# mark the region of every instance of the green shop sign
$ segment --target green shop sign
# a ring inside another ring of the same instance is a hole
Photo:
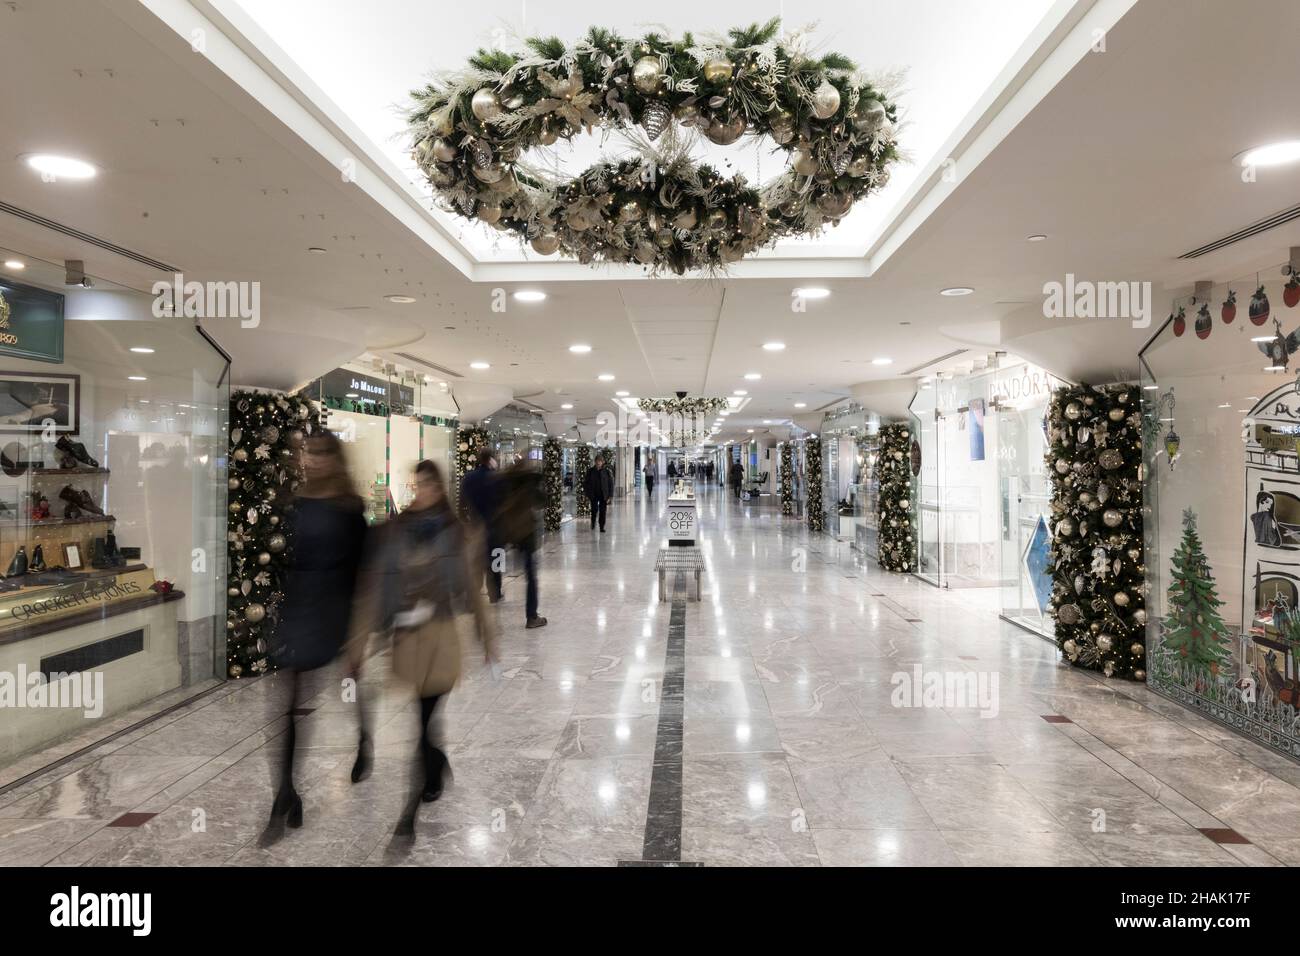
[[[5,281],[0,281],[0,355],[61,364],[64,351],[64,295]]]

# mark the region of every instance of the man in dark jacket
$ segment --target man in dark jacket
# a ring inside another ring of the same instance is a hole
[[[729,478],[729,482],[732,487],[734,496],[740,498],[743,481],[744,473],[743,467],[739,462],[735,462],[730,466]]]
[[[535,555],[539,545],[539,512],[546,507],[547,502],[542,473],[522,459],[501,473],[499,480],[499,507],[494,524],[498,537],[503,543],[515,546],[522,556],[524,573],[526,578],[526,628],[546,627],[547,619],[538,614],[539,599]]]
[[[466,513],[469,518],[482,526],[484,531],[483,538],[486,545],[486,560],[485,569],[489,599],[494,604],[502,599],[502,568],[504,557],[504,544],[500,541],[495,525],[500,499],[500,490],[494,473],[497,465],[494,453],[485,447],[479,454],[477,467],[468,472],[463,480],[462,493],[467,505]]]
[[[597,455],[594,466],[588,471],[583,488],[591,504],[591,526],[594,531],[599,520],[600,531],[605,533],[607,503],[613,496],[614,485],[612,473],[606,466],[603,455]]]

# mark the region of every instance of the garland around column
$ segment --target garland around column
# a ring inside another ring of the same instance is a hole
[[[781,445],[780,460],[781,514],[786,517],[794,514],[793,491],[792,449],[790,443],[786,442]]]
[[[825,518],[823,504],[822,479],[821,440],[816,438],[810,438],[805,443],[807,486],[807,517],[809,530],[815,533],[825,531]]]
[[[575,459],[575,477],[574,482],[576,502],[576,513],[578,517],[588,517],[591,512],[590,502],[585,493],[585,477],[591,465],[590,447],[584,444],[578,447]]]
[[[1140,392],[1135,386],[1121,384],[1098,387],[1084,385],[1061,388],[1054,393],[1049,411],[1050,448],[1046,461],[1053,485],[1051,569],[1054,581],[1050,603],[1058,646],[1071,663],[1111,675],[1139,679],[1145,675],[1146,591],[1142,515],[1142,456]]]
[[[894,423],[881,428],[879,462],[880,484],[877,502],[878,558],[881,569],[889,571],[910,573],[916,569],[916,520],[910,457],[912,438],[911,425],[904,423]]]
[[[298,452],[306,438],[321,427],[318,413],[307,399],[239,390],[231,396],[229,419],[227,610],[226,616],[227,672],[231,679],[260,674],[271,668],[269,653],[283,597],[282,587],[293,551],[293,531],[290,520],[294,491],[303,478]]]
[[[475,426],[466,426],[458,429],[455,465],[456,472],[454,477],[458,506],[458,514],[465,519],[467,504],[459,494],[465,475],[477,465],[477,460],[480,450],[490,446],[490,439],[486,430]]]
[[[560,441],[553,437],[548,437],[543,444],[543,476],[546,501],[544,516],[544,525],[547,531],[554,531],[560,528],[562,521],[563,484],[562,479],[562,449]]]

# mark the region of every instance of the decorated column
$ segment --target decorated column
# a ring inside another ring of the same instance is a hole
[[[880,487],[877,500],[878,556],[880,567],[886,571],[911,572],[916,570],[917,524],[910,456],[913,437],[910,424],[896,423],[881,428],[879,460]]]
[[[590,447],[584,444],[578,447],[575,458],[575,478],[574,482],[576,505],[576,516],[581,517],[591,516],[591,504],[585,493],[585,482],[587,473],[591,466]]]
[[[562,498],[563,494],[562,471],[562,449],[560,441],[554,437],[548,437],[543,444],[543,476],[546,504],[544,515],[544,525],[547,531],[559,530],[562,522]]]
[[[822,448],[820,438],[808,438],[805,444],[807,479],[807,519],[809,530],[816,533],[824,531],[825,519],[823,503],[822,472]]]
[[[490,439],[485,429],[474,426],[466,426],[458,429],[455,465],[456,472],[454,478],[457,493],[458,511],[461,518],[465,518],[467,513],[467,503],[459,493],[465,475],[476,466],[479,452],[490,445]]]
[[[794,514],[792,448],[789,442],[781,443],[780,459],[781,510],[782,516],[790,516]]]

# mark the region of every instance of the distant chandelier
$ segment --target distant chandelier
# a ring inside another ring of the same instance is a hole
[[[561,253],[583,262],[639,263],[651,270],[723,272],[727,265],[782,239],[813,235],[847,215],[854,203],[888,182],[890,168],[899,157],[896,141],[897,106],[840,53],[810,56],[805,32],[780,35],[779,19],[716,37],[670,39],[654,33],[633,40],[596,27],[569,48],[555,38],[526,38],[515,51],[479,50],[465,69],[440,76],[414,96],[408,122],[416,161],[447,210],[515,234],[541,256]],[[726,147],[747,133],[770,137],[788,156],[789,166],[778,178],[755,188],[740,174],[727,178],[689,156],[698,135]],[[598,127],[621,134],[631,153],[615,160],[602,160],[572,178],[527,162],[523,154]]]

